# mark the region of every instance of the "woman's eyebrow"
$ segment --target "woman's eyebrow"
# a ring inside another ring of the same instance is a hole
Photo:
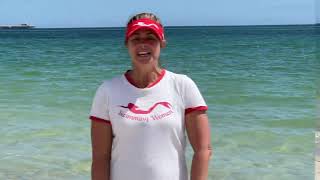
[[[135,31],[134,34],[133,32],[131,36],[138,35],[137,31],[136,33]]]

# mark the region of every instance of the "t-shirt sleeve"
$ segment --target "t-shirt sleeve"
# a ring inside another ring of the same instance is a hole
[[[185,108],[185,114],[198,110],[204,110],[204,111],[208,109],[208,107],[205,102],[197,86],[192,79],[187,76],[184,76],[183,81],[183,93],[182,91],[183,96],[182,97]]]
[[[110,117],[109,118],[108,100],[106,84],[104,82],[97,90],[93,100],[91,109],[90,114],[90,119],[96,121],[104,122],[110,124],[111,124]]]

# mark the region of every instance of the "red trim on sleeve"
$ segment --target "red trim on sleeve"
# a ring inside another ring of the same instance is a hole
[[[189,108],[185,109],[185,114],[192,113],[190,112],[197,111],[204,111],[208,110],[208,107],[206,106],[199,106],[197,107]]]
[[[101,122],[112,125],[111,122],[111,121],[100,118],[94,116],[90,116],[89,119],[90,119],[97,122]]]
[[[148,85],[147,88],[153,87],[155,85],[161,81],[161,80],[164,76],[166,71],[165,70],[164,68],[163,70],[162,70],[160,75],[156,81]],[[130,71],[128,71],[124,74],[128,82],[134,86],[137,87],[133,80],[129,75],[128,72]]]

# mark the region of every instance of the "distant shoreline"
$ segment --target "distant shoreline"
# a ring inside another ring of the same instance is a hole
[[[205,27],[214,27],[218,28],[231,27],[240,27],[238,28],[247,27],[289,27],[296,26],[301,27],[305,26],[309,27],[316,26],[320,26],[320,24],[289,24],[285,25],[220,25],[198,25],[194,26],[190,25],[186,26],[165,26],[165,28],[186,28]],[[108,29],[112,30],[112,29],[116,30],[123,29],[126,27],[36,27],[31,29],[31,30],[44,29]]]
[[[21,29],[31,29],[35,27],[36,26],[34,26],[27,24],[19,24],[17,25],[0,25],[0,29],[7,29],[9,30],[14,29],[12,30]]]

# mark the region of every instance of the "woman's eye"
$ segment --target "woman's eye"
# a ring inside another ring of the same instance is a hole
[[[142,37],[144,38],[138,37],[133,37],[129,40],[134,43],[147,42],[151,42],[149,43],[153,42],[152,43],[158,39],[154,36],[148,36],[146,37]]]
[[[134,42],[138,42],[140,39],[136,37],[137,38],[132,38],[131,41]]]
[[[155,37],[151,36],[147,37],[147,40],[150,41],[155,41],[157,39]]]

